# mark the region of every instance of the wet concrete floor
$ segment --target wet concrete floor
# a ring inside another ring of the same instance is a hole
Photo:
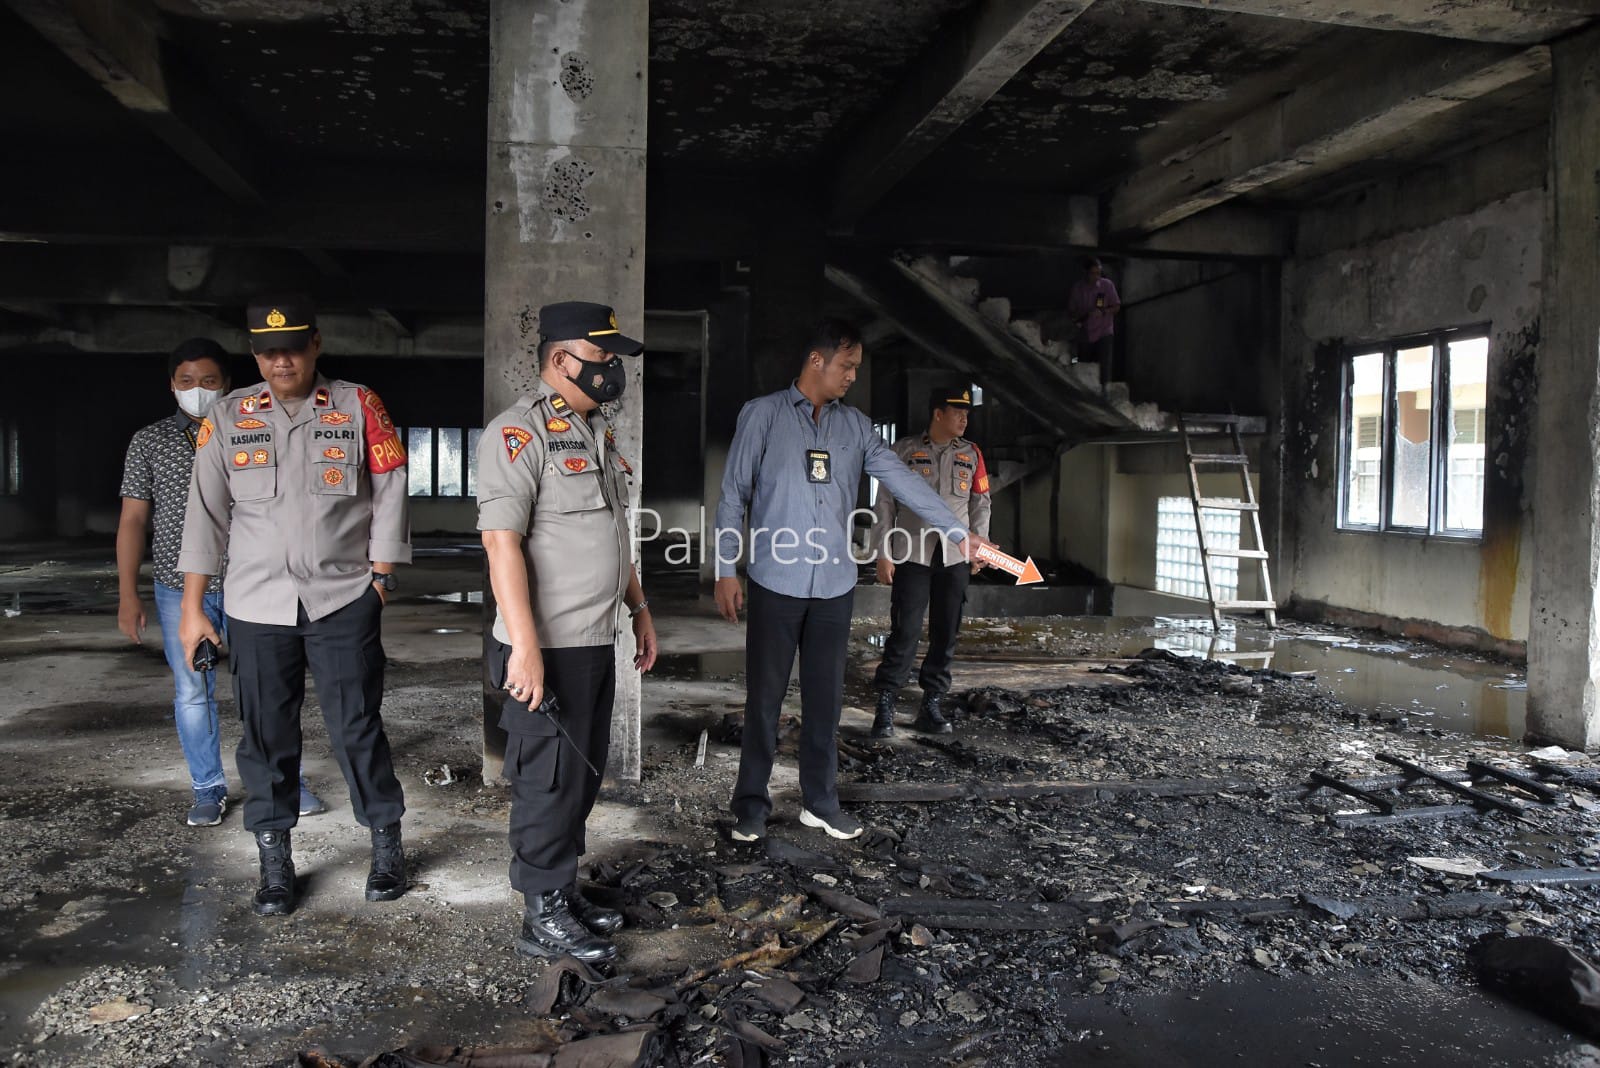
[[[385,615],[386,639],[394,665],[387,713],[412,812],[406,823],[416,886],[389,909],[359,901],[366,851],[315,714],[307,709],[307,770],[334,808],[296,829],[307,885],[300,909],[282,925],[262,925],[244,905],[254,878],[252,848],[233,811],[222,828],[199,831],[180,825],[185,791],[170,722],[170,686],[154,629],[138,650],[115,634],[115,572],[102,550],[47,567],[0,560],[0,669],[8,679],[0,698],[1,882],[8,885],[0,951],[0,1046],[15,1064],[162,1064],[162,1042],[178,1042],[184,1064],[259,1064],[316,1041],[345,1051],[392,1048],[417,1035],[511,1042],[534,1025],[520,1003],[533,967],[506,952],[516,906],[505,879],[504,794],[475,783],[481,561],[469,552],[446,551],[405,573],[404,597]],[[1076,997],[1058,1064],[1579,1064],[1593,1052],[1558,1029],[1475,990],[1357,975],[1328,979],[1244,974],[1235,982],[1121,1001]],[[1443,729],[1514,738],[1521,734],[1522,674],[1511,665],[1319,628],[1266,629],[1240,622],[1214,645],[1208,627],[1195,620],[972,620],[961,650],[975,656],[1131,655],[1152,646],[1188,655],[1243,655],[1245,666],[1317,672],[1315,685],[1363,709],[1403,713]],[[655,814],[677,775],[697,775],[716,796],[726,791],[737,749],[712,743],[705,769],[682,771],[697,734],[742,702],[742,629],[721,623],[694,597],[665,601],[661,629],[666,655],[646,686],[646,783],[619,804],[608,790],[594,824],[602,859],[652,839],[714,844],[713,828],[664,828]],[[670,971],[726,952],[688,930],[630,934],[624,949],[632,961]],[[844,735],[856,741],[865,733],[881,621],[860,621],[853,646]],[[107,1044],[74,1022],[85,1006],[123,995],[159,1006],[166,1017],[127,1022],[128,1044]],[[467,776],[444,790],[425,786],[422,772],[448,762]],[[909,1043],[884,1048],[881,1063],[931,1063]],[[794,766],[779,764],[774,793],[792,805]],[[224,758],[231,777],[237,722],[224,722]],[[1560,846],[1528,839],[1529,854]]]

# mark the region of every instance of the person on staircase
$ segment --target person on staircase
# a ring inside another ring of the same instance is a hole
[[[951,664],[971,575],[984,565],[978,560],[969,561],[934,528],[898,502],[891,494],[879,492],[876,504],[877,582],[891,586],[891,631],[874,678],[877,701],[871,735],[879,739],[893,736],[897,696],[907,679],[926,614],[928,621],[929,644],[918,675],[924,699],[914,728],[929,733],[951,733],[954,727],[942,713],[942,699],[951,687]],[[932,488],[971,531],[984,538],[988,537],[991,509],[989,478],[981,450],[964,437],[972,405],[971,387],[957,383],[936,388],[931,398],[929,427],[922,434],[903,437],[893,446],[895,454]]]
[[[1115,317],[1120,308],[1120,298],[1113,282],[1104,275],[1103,265],[1098,258],[1088,257],[1083,261],[1085,276],[1073,285],[1069,293],[1068,314],[1077,329],[1077,360],[1098,362],[1102,393],[1113,379],[1112,366],[1114,353]]]

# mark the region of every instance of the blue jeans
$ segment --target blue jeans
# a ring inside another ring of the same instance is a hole
[[[176,684],[174,708],[177,731],[195,790],[227,785],[221,759],[218,709],[215,697],[215,672],[203,675],[186,662],[179,635],[182,593],[158,582],[154,584],[156,609],[163,636],[164,651]],[[220,592],[204,596],[204,611],[225,642],[227,634]]]

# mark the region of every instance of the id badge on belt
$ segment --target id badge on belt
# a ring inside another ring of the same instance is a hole
[[[810,483],[831,483],[831,460],[829,451],[810,449],[806,451],[807,476]]]

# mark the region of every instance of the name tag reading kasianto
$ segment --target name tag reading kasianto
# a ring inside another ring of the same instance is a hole
[[[807,480],[812,483],[831,483],[831,459],[828,450],[806,450]]]

